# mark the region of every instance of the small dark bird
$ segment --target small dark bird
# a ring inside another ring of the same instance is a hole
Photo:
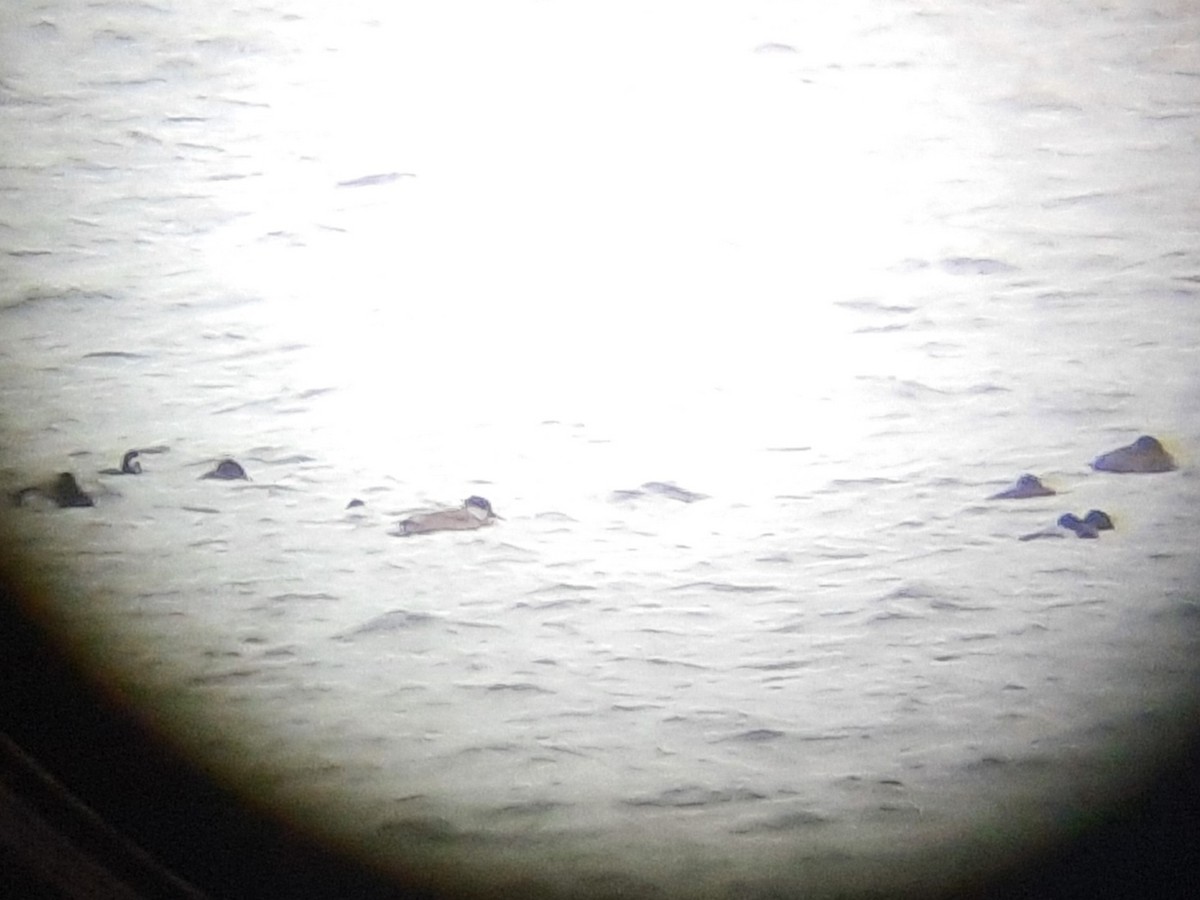
[[[52,481],[46,484],[24,488],[14,494],[13,499],[16,505],[26,505],[32,498],[41,497],[51,501],[61,508],[76,507],[90,507],[95,505],[93,499],[81,489],[74,475],[69,472],[62,472]]]
[[[237,480],[248,480],[248,477],[243,467],[237,462],[229,457],[220,461],[214,469],[200,477],[204,479]]]
[[[136,475],[142,473],[142,468],[140,462],[137,458],[140,454],[139,450],[133,449],[126,452],[122,459],[120,469],[112,469],[112,468],[101,470],[101,474],[112,475]]]

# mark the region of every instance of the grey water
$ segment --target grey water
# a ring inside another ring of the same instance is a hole
[[[96,499],[95,508],[7,510],[12,538],[65,586],[44,612],[105,680],[247,795],[385,863],[452,867],[480,883],[536,883],[563,892],[747,896],[794,888],[814,896],[973,871],[1062,836],[1144,777],[1187,723],[1196,675],[1200,299],[1200,13],[1188,4],[688,3],[337,4],[276,0],[251,6],[48,0],[6,6],[0,17],[0,483],[7,492],[68,469]],[[485,495],[504,519],[481,531],[398,537],[395,524],[413,509],[460,502]],[[1121,476],[1089,470],[1089,460],[1146,432],[1160,438],[1181,465],[1172,473]],[[1107,510],[1117,525],[1098,540],[1018,540],[1090,507]],[[1029,471],[1058,493],[1024,501],[986,500]],[[138,477],[99,474],[136,447],[152,448]],[[226,455],[245,465],[248,482],[198,478]]]

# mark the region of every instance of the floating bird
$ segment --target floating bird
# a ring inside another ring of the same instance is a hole
[[[417,514],[399,523],[399,535],[406,535],[451,530],[469,530],[482,527],[502,518],[495,513],[487,499],[477,496],[471,496],[465,500],[462,507]]]
[[[1072,513],[1066,513],[1059,518],[1057,522],[1058,526],[1073,532],[1080,538],[1094,539],[1099,537],[1098,529],[1091,524],[1080,519]]]
[[[1090,466],[1095,470],[1116,473],[1154,473],[1167,472],[1176,469],[1175,461],[1156,438],[1148,435],[1143,435],[1130,445],[1102,454],[1094,459]]]
[[[112,475],[136,475],[142,473],[142,468],[140,462],[137,458],[141,452],[137,449],[133,449],[126,452],[122,459],[120,469],[112,469],[112,468],[101,470],[101,474]]]
[[[248,480],[248,477],[243,467],[237,462],[229,457],[217,463],[219,464],[211,471],[201,476],[204,479],[235,480]]]
[[[69,472],[62,472],[50,483],[23,488],[12,496],[16,505],[27,505],[35,498],[40,497],[52,502],[61,508],[94,506],[94,500],[81,489],[74,475]]]
[[[1092,509],[1082,519],[1071,513],[1063,514],[1057,521],[1058,528],[1031,533],[1021,536],[1018,540],[1027,541],[1044,538],[1062,538],[1067,536],[1065,532],[1070,532],[1083,539],[1095,539],[1099,537],[1099,531],[1112,530],[1114,526],[1111,517],[1106,513],[1100,510]]]
[[[1012,487],[993,495],[988,498],[992,500],[1001,499],[1022,499],[1055,495],[1055,491],[1047,487],[1035,476],[1031,474],[1022,474]]]

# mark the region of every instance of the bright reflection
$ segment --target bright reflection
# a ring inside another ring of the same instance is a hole
[[[942,45],[908,23],[863,39],[857,11],[810,13],[814,20],[788,24],[787,34],[821,33],[814,47],[777,48],[762,39],[774,31],[715,7],[671,10],[608,9],[587,15],[533,4],[423,22],[404,9],[383,9],[378,27],[334,32],[359,42],[264,73],[256,91],[270,111],[255,111],[237,150],[251,154],[240,169],[261,173],[230,196],[253,214],[213,234],[211,256],[223,260],[227,282],[273,305],[265,320],[312,345],[310,379],[347,388],[339,409],[354,426],[354,445],[387,446],[395,420],[430,415],[462,416],[462,404],[477,397],[477,414],[521,413],[634,415],[649,382],[668,384],[674,396],[696,387],[765,384],[764,407],[777,403],[773,385],[836,386],[867,363],[834,302],[871,292],[878,267],[939,250],[926,234],[927,199],[969,166],[981,139],[970,121],[955,121],[953,139],[937,139],[948,111],[964,104],[936,66],[912,67],[910,59],[937,57]],[[819,432],[838,409],[827,403],[803,411]],[[389,183],[340,188],[337,183],[389,172],[402,176]],[[871,367],[900,372],[902,364],[871,349]]]

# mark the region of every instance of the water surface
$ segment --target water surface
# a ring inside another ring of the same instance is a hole
[[[1199,289],[1196,152],[1198,15],[1186,8],[865,3],[811,11],[783,3],[611,5],[584,13],[536,3],[425,9],[281,2],[251,8],[48,2],[8,12],[3,32],[0,254],[0,445],[6,491],[69,468],[98,499],[94,509],[10,511],[16,543],[69,585],[45,611],[101,674],[248,794],[385,860],[449,864],[480,880],[532,878],[551,888],[748,896],[776,889],[841,890],[952,876],[1063,835],[1147,772],[1183,726],[1195,672]],[[482,531],[398,539],[394,525],[412,508],[455,503],[484,494],[506,520]],[[1159,436],[1182,465],[1166,475],[1092,473],[1088,460],[1145,432]],[[1016,539],[1093,507],[1118,523],[1098,541]],[[997,503],[984,500],[1029,470],[1058,490],[1055,497]],[[156,447],[138,478],[98,475],[130,447]],[[227,454],[245,464],[252,480],[226,484],[198,478]]]

